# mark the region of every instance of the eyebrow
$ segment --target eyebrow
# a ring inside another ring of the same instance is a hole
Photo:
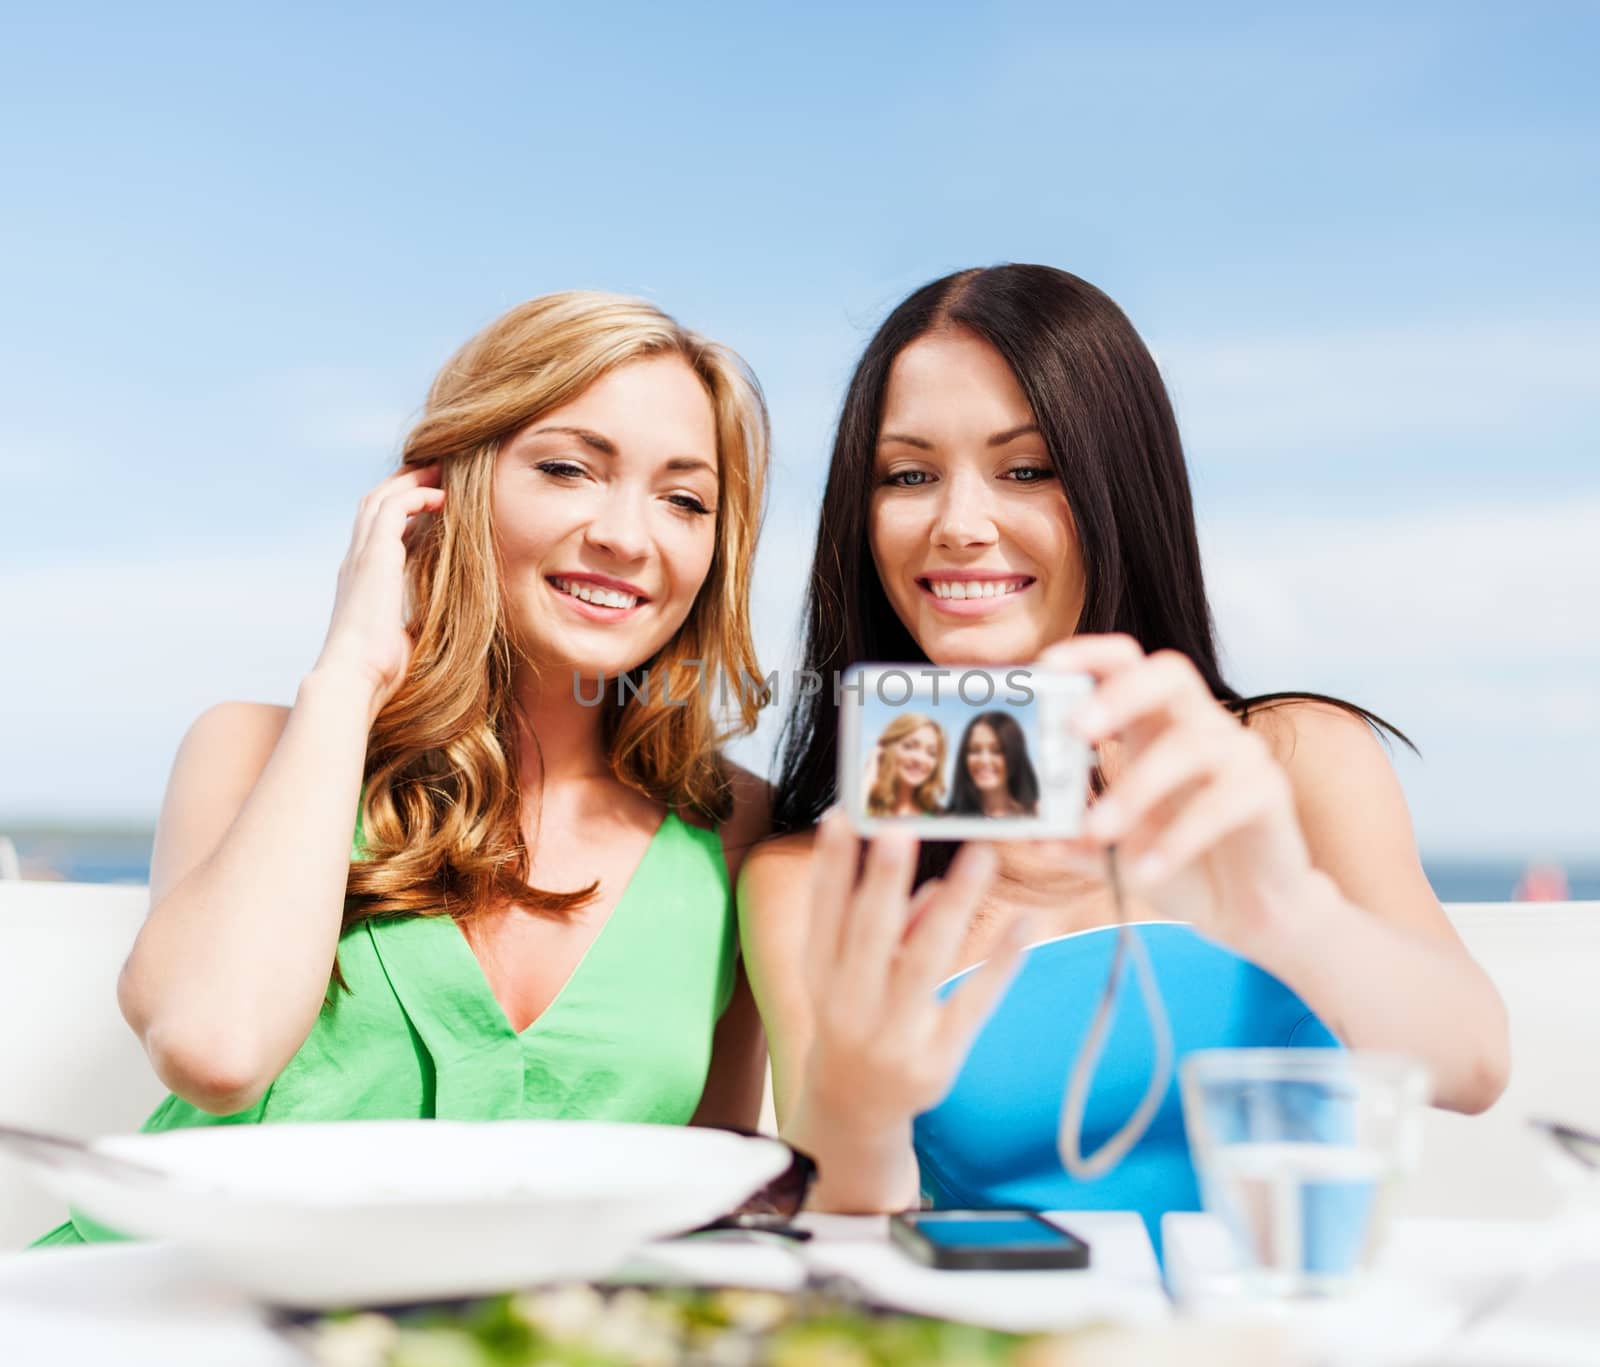
[[[576,437],[586,445],[603,454],[615,457],[618,453],[616,445],[608,438],[590,429],[569,426],[551,425],[535,429],[529,436],[539,436],[549,434],[558,434]]]
[[[569,435],[575,437],[591,448],[606,456],[615,457],[619,454],[617,446],[607,437],[591,429],[558,425],[550,425],[534,429],[528,436],[533,437],[549,434]],[[716,467],[704,458],[689,456],[672,457],[665,465],[666,470],[677,472],[681,471],[702,470],[715,477],[717,473]]]
[[[683,456],[670,459],[666,464],[665,468],[670,471],[702,471],[715,477],[717,473],[716,468],[710,462],[698,457]]]
[[[992,448],[1004,445],[1024,435],[1037,435],[1039,430],[1036,424],[1030,421],[1007,430],[990,436],[987,440],[986,445]]]
[[[1028,422],[992,435],[986,440],[986,446],[992,448],[1002,446],[1024,435],[1038,434],[1039,430],[1035,423]],[[885,433],[880,436],[880,443],[900,443],[924,450],[934,450],[933,444],[925,439],[902,433]]]

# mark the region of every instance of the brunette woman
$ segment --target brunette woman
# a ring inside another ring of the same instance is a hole
[[[1180,1051],[1207,1045],[1330,1042],[1413,1054],[1431,1067],[1436,1105],[1480,1111],[1502,1091],[1508,1070],[1506,1016],[1493,986],[1461,945],[1421,870],[1404,799],[1370,714],[1351,704],[1300,693],[1245,697],[1222,676],[1205,589],[1185,462],[1171,406],[1154,360],[1116,304],[1080,278],[1044,266],[1011,265],[950,275],[916,291],[892,312],[865,350],[846,392],[827,483],[808,600],[805,666],[825,678],[859,660],[1041,666],[1092,676],[1097,685],[1081,729],[1099,747],[1103,786],[1083,839],[1061,844],[922,848],[899,831],[877,839],[863,861],[847,822],[833,812],[838,716],[828,691],[800,700],[789,721],[776,809],[783,835],[747,860],[740,891],[746,955],[773,1049],[777,1111],[784,1133],[819,1157],[821,1207],[872,1212],[914,1205],[920,1188],[945,1203],[1140,1208],[1150,1220],[1196,1199],[1173,1088],[1146,1140],[1112,1176],[1084,1184],[1066,1178],[1055,1145],[1061,1087],[1105,978],[1110,935],[1090,933],[1118,919],[1105,851],[1115,845],[1140,932],[1155,959]],[[1149,1073],[1149,1030],[1124,1007],[1085,1121],[1085,1151],[1133,1110]],[[1043,943],[1008,994],[1025,945]],[[973,1051],[974,1036],[1004,993],[1006,1000]],[[938,984],[965,971],[963,984],[941,1000]]]
[[[951,797],[946,812],[950,815],[986,816],[1000,818],[1037,815],[1040,783],[1028,753],[1026,737],[1016,718],[1001,709],[980,713],[967,724],[958,750]]]

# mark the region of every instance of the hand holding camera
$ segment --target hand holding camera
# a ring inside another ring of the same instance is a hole
[[[1147,655],[1135,640],[1123,635],[1073,638],[1046,650],[1039,668],[1088,674],[1097,685],[1072,720],[1077,733],[1100,749],[1106,786],[1087,814],[1083,839],[1061,845],[1061,862],[1085,877],[1105,876],[1105,848],[1115,845],[1127,888],[1161,918],[1183,920],[1256,962],[1272,958],[1262,950],[1285,924],[1285,914],[1304,901],[1314,875],[1287,774],[1264,740],[1215,699],[1192,662],[1174,651]]]
[[[840,689],[840,796],[853,826],[868,837],[899,829],[925,840],[1036,840],[1073,836],[1082,828],[1091,759],[1089,746],[1072,727],[1072,716],[1092,691],[1089,676],[1020,666],[1004,669],[877,664],[848,670]]]
[[[1194,665],[1174,651],[1148,655],[1128,636],[1072,637],[1048,650],[1036,665],[994,669],[870,665],[851,671],[841,691],[840,792],[852,825],[865,836],[903,829],[924,840],[1049,841],[1053,860],[1078,877],[1106,878],[1105,848],[1116,845],[1126,887],[1162,918],[1186,920],[1247,956],[1301,894],[1312,872],[1288,780],[1266,743],[1215,700]],[[1091,802],[1092,747],[1100,747],[1105,790]]]

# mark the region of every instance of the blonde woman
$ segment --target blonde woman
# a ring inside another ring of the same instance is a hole
[[[218,1123],[421,1117],[755,1122],[765,1046],[737,958],[729,890],[744,850],[767,830],[765,787],[722,760],[705,680],[755,670],[746,600],[769,438],[760,390],[738,358],[638,300],[571,292],[524,303],[470,341],[440,372],[395,474],[362,501],[323,650],[290,708],[229,702],[202,715],[183,742],[167,789],[151,868],[151,910],[120,978],[120,1004],[171,1094],[145,1125],[149,1131]],[[45,1239],[58,1244],[105,1234],[79,1216]],[[736,729],[756,721],[751,699]]]
[[[940,814],[944,790],[943,773],[947,740],[942,727],[921,713],[900,713],[885,728],[869,762],[867,804],[868,816],[919,816]]]

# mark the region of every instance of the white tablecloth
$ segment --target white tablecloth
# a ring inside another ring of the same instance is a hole
[[[812,1274],[844,1277],[869,1298],[913,1310],[1008,1329],[1067,1328],[1092,1320],[1138,1325],[1166,1318],[1170,1311],[1142,1222],[1134,1214],[1095,1212],[1052,1216],[1091,1244],[1091,1267],[1083,1271],[1018,1273],[939,1272],[913,1263],[889,1243],[885,1218],[805,1216],[816,1237],[809,1243],[787,1243],[768,1236],[705,1236],[650,1246],[619,1273],[619,1280],[759,1286],[779,1290],[797,1288]],[[64,1363],[109,1364],[127,1367],[303,1367],[303,1359],[270,1329],[262,1311],[245,1297],[207,1280],[204,1270],[167,1245],[115,1244],[43,1250],[0,1258],[0,1362],[9,1367]]]
[[[1169,1290],[1185,1316],[1272,1320],[1328,1367],[1388,1367],[1406,1363],[1436,1367],[1597,1367],[1600,1363],[1600,1237],[1592,1227],[1570,1222],[1485,1221],[1417,1218],[1397,1221],[1381,1262],[1361,1290],[1345,1298],[1287,1304],[1241,1302],[1233,1248],[1220,1221],[1204,1214],[1171,1214],[1162,1223]]]

